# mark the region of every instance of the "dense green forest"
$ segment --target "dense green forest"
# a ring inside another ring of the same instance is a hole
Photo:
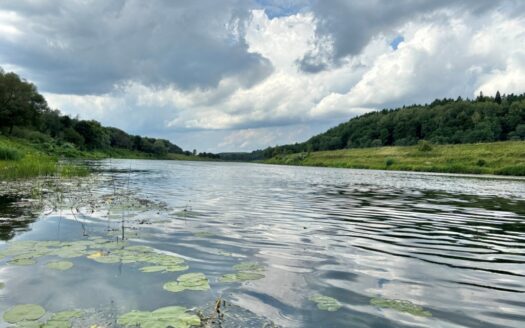
[[[250,153],[229,153],[223,159],[242,160],[260,160],[293,153],[358,148],[389,146],[407,146],[417,144],[419,140],[426,140],[435,144],[458,144],[488,142],[512,140],[525,140],[525,94],[518,95],[510,94],[501,96],[499,92],[493,97],[487,97],[481,94],[475,100],[463,99],[448,99],[436,100],[429,104],[406,106],[401,108],[371,112],[354,118],[308,140],[306,142],[272,147]]]
[[[192,155],[189,151],[184,152],[181,148],[167,140],[131,135],[117,128],[102,126],[99,122],[91,120],[82,120],[61,114],[59,110],[54,110],[49,107],[45,99],[38,91],[35,85],[24,80],[14,73],[6,73],[0,67],[0,134],[11,137],[21,138],[36,143],[45,151],[53,152],[53,148],[60,148],[60,154],[66,155],[70,154],[74,156],[76,150],[82,150],[89,151],[119,149],[145,153],[153,157],[161,157],[171,154],[181,154]]]

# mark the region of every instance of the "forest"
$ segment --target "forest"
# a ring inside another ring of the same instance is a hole
[[[141,152],[156,157],[160,157],[170,154],[181,154],[192,155],[189,151],[184,152],[180,147],[167,140],[131,135],[119,129],[112,127],[104,127],[99,122],[92,120],[83,120],[64,115],[58,110],[50,108],[45,99],[38,91],[35,85],[24,80],[14,73],[3,71],[0,67],[0,133],[6,136],[24,139],[37,144],[42,148],[49,151],[57,147],[71,150],[70,154],[74,154],[74,150],[78,149],[88,151],[119,149]],[[67,155],[67,151],[61,153]]]
[[[408,146],[417,144],[421,140],[425,140],[433,144],[456,144],[479,143],[514,140],[525,140],[525,94],[516,95],[514,94],[502,95],[498,92],[493,97],[485,96],[481,93],[476,99],[438,99],[429,104],[405,106],[394,109],[384,109],[380,111],[374,111],[354,118],[310,139],[305,142],[271,147],[249,153],[232,153],[225,156],[234,160],[256,160],[267,159],[277,156],[305,152],[345,149],[390,146]]]

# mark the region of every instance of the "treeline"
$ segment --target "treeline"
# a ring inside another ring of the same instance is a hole
[[[172,153],[191,155],[188,151],[184,152],[181,148],[167,140],[131,135],[117,128],[102,126],[99,122],[91,120],[82,120],[63,115],[57,110],[50,109],[44,97],[38,93],[36,86],[22,79],[16,73],[6,73],[0,67],[0,134],[22,138],[45,144],[51,142],[61,145],[72,146],[82,150],[107,150],[113,148],[123,149],[142,152],[156,156],[162,156]]]
[[[429,104],[406,106],[395,109],[372,112],[356,117],[302,143],[272,147],[244,154],[247,160],[265,159],[284,154],[351,148],[360,148],[386,146],[404,146],[417,144],[419,140],[425,140],[437,144],[455,144],[489,142],[511,140],[525,140],[525,94],[515,95],[516,94],[502,95],[498,92],[494,97],[487,97],[481,94],[475,99],[446,99],[436,100]]]

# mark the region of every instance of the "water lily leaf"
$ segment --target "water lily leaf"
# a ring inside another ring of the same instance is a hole
[[[47,268],[55,270],[63,271],[71,269],[73,267],[73,263],[68,261],[56,261],[52,262],[48,262],[46,265]]]
[[[11,308],[4,313],[3,318],[6,322],[11,323],[17,323],[23,321],[32,321],[37,320],[45,314],[45,310],[41,306],[33,304],[24,304],[22,305],[17,305]]]
[[[146,266],[148,267],[143,267],[139,269],[142,272],[146,273],[150,273],[157,272],[166,271],[167,267],[165,266]]]
[[[66,320],[56,320],[50,319],[52,320],[49,320],[40,327],[45,328],[71,328],[72,325],[70,321]]]
[[[207,277],[202,273],[188,273],[181,276],[177,278],[177,281],[173,281],[165,283],[163,287],[165,290],[173,292],[179,292],[187,289],[192,290],[204,291],[210,289]]]
[[[254,272],[236,272],[238,273],[228,274],[222,275],[220,279],[219,277],[219,282],[225,283],[236,282],[255,280],[261,279],[265,277],[263,274]]]
[[[321,310],[323,310],[333,312],[338,310],[341,308],[341,304],[334,298],[328,296],[318,295],[314,295],[309,298],[309,300],[314,302],[317,303],[317,307]]]
[[[256,271],[254,272],[260,271],[264,271],[264,267],[254,262],[241,262],[241,263],[234,265],[233,268],[238,271]]]
[[[415,316],[427,317],[431,317],[433,315],[428,311],[424,310],[422,307],[411,302],[406,300],[402,300],[381,298],[373,298],[370,300],[370,304],[381,308],[387,308],[395,310],[401,312],[408,313]]]
[[[145,311],[137,311],[135,310],[120,316],[117,320],[117,324],[128,327],[131,326],[137,326],[141,327],[142,323],[147,322],[152,320],[152,316],[151,312]]]
[[[122,315],[118,318],[117,323],[120,325],[127,327],[156,328],[165,328],[169,327],[180,328],[188,328],[194,326],[200,326],[201,322],[198,316],[188,313],[186,308],[177,306],[171,306],[158,309],[152,312],[142,311],[132,311]]]
[[[75,318],[79,318],[83,316],[84,314],[84,312],[79,310],[67,310],[69,311],[64,311],[58,312],[54,314],[53,315],[51,319],[54,320],[70,320]]]
[[[173,272],[184,271],[189,269],[189,266],[182,264],[179,264],[175,265],[170,265],[166,267],[166,271],[169,272]]]
[[[20,258],[18,259],[14,259],[8,262],[9,264],[14,265],[23,266],[27,266],[35,264],[37,262],[33,259],[29,258]]]
[[[9,326],[9,328],[42,328],[42,323],[37,321],[20,321],[22,322],[18,322],[13,326]]]
[[[207,238],[215,236],[215,234],[210,232],[204,231],[200,231],[202,232],[198,232],[194,233],[195,238],[196,237],[203,238]]]

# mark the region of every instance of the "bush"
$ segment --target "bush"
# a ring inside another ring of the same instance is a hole
[[[418,150],[424,152],[428,152],[432,150],[433,149],[430,143],[431,142],[429,142],[425,140],[420,140],[418,143]]]
[[[502,168],[495,171],[495,173],[501,175],[520,176],[525,176],[525,165],[514,165],[512,166],[507,166]]]
[[[388,158],[387,160],[386,158],[385,164],[388,168],[389,167],[394,164],[394,160],[390,158]]]
[[[481,167],[486,165],[486,161],[483,159],[479,159],[476,163],[476,165]]]
[[[19,160],[24,156],[18,150],[11,148],[3,146],[0,146],[0,160]]]

